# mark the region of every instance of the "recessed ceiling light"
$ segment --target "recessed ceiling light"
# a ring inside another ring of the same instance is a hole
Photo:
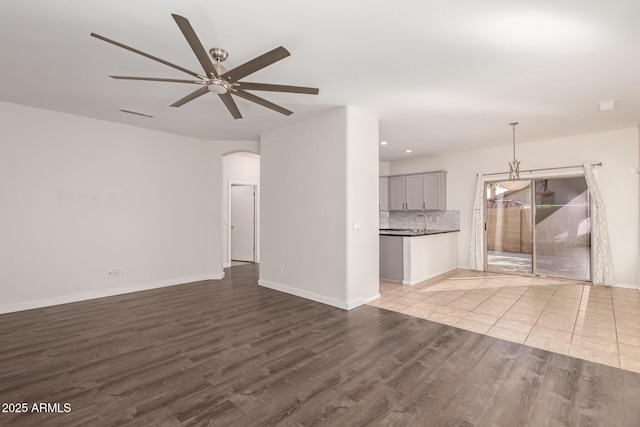
[[[380,145],[386,145],[389,143],[386,141],[382,141],[381,140]]]
[[[408,149],[404,152],[407,153],[412,153],[412,150],[410,149]]]
[[[598,101],[599,107],[599,111],[603,112],[604,111],[609,111],[613,110],[617,107],[617,103],[618,99],[612,99],[608,100]]]

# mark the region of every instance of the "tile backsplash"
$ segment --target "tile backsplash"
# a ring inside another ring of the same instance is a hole
[[[386,211],[379,211],[379,229],[386,229],[390,228],[390,212]]]
[[[427,228],[433,230],[439,230],[460,229],[460,212],[456,210],[448,210],[446,211],[434,210],[432,211],[394,211],[390,212],[382,211],[379,212],[379,229],[405,229],[420,228],[424,227],[424,220],[421,216],[416,222],[416,215],[423,214],[427,217]]]

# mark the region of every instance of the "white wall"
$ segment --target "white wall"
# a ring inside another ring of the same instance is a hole
[[[241,152],[223,156],[222,210],[223,214],[223,230],[222,234],[223,248],[223,259],[224,267],[230,267],[229,244],[229,228],[230,224],[229,213],[229,182],[259,185],[260,181],[260,158],[257,154]],[[256,218],[259,231],[259,191],[256,195],[256,203],[257,209]],[[259,248],[259,239],[256,243],[256,247]]]
[[[215,232],[212,212],[219,208],[219,199],[212,198],[211,184],[221,181],[220,168],[211,155],[217,152],[207,141],[13,104],[0,103],[0,115],[4,124],[0,128],[0,239],[1,287],[0,312],[11,311],[165,285],[222,277],[221,263],[213,260],[220,243],[219,234]],[[114,268],[124,268],[124,277],[107,277],[107,271]]]
[[[616,281],[622,285],[638,286],[640,282],[638,267],[640,240],[639,221],[640,217],[639,152],[639,129],[635,127],[610,131],[528,143],[517,144],[516,156],[521,162],[521,170],[575,165],[587,162],[603,162],[603,166],[597,169],[598,180],[607,210],[610,238]],[[458,265],[466,269],[469,264],[469,248],[472,207],[477,173],[503,172],[509,169],[507,163],[512,157],[511,145],[459,152],[451,152],[431,157],[391,162],[390,169],[391,175],[442,169],[448,171],[447,194],[447,208],[461,211],[461,230],[458,245]]]
[[[358,306],[379,294],[379,246],[378,225],[379,221],[378,206],[379,145],[378,140],[378,118],[353,108],[347,108],[347,225],[346,229],[348,249],[347,254],[347,283],[348,291],[347,300],[350,306]]]
[[[379,176],[388,176],[390,173],[390,162],[385,161],[381,161],[380,163],[379,161]]]
[[[377,146],[377,121],[349,107],[335,109],[321,115],[264,133],[261,137],[261,257],[260,284],[272,288],[343,308],[352,308],[378,295],[377,267],[377,178],[378,169]],[[356,261],[353,255],[349,256],[349,251],[376,240],[376,248],[363,251],[361,259]],[[372,272],[376,280],[370,284],[349,285],[349,277],[368,279]],[[368,179],[359,197],[354,194],[360,184]],[[359,222],[361,229],[352,233],[352,222]]]

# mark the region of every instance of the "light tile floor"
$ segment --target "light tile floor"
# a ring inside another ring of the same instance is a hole
[[[495,337],[640,373],[640,292],[635,289],[595,286],[590,283],[544,278],[501,275],[459,269],[413,286],[406,286],[396,282],[380,281],[381,298],[368,304]]]

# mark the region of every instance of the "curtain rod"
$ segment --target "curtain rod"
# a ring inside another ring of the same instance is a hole
[[[572,166],[559,167],[547,168],[533,169],[527,170],[523,170],[519,172],[527,172],[532,173],[530,172],[545,171],[555,170],[568,169],[573,169],[583,167],[583,165],[576,165]],[[508,172],[498,172],[500,173],[495,173],[483,174],[483,176],[502,175],[510,173]],[[604,164],[601,162],[597,163],[592,163],[591,166],[601,166]]]

